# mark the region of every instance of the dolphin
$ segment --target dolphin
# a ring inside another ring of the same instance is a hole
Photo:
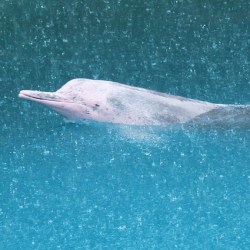
[[[216,126],[216,125],[229,127],[233,126],[244,127],[250,127],[250,105],[236,105],[218,104],[192,99],[171,95],[137,87],[121,84],[116,82],[100,80],[95,80],[79,78],[80,79],[74,79],[68,82],[58,90],[54,92],[45,92],[29,90],[21,90],[18,97],[28,100],[40,103],[52,109],[69,120],[75,122],[83,122],[87,120],[92,120],[102,122],[131,125],[159,125],[163,126],[173,124],[195,125],[198,124],[204,126]]]

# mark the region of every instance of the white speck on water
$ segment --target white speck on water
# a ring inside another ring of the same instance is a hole
[[[48,219],[48,224],[52,224],[53,222],[54,221],[50,219],[49,221]]]
[[[119,226],[118,229],[118,230],[122,231],[127,229],[126,225],[121,225],[123,226]]]
[[[50,151],[48,150],[44,150],[43,154],[45,155],[49,155]]]

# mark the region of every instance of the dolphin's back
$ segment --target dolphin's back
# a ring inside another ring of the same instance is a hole
[[[233,127],[231,128],[238,127],[244,128],[250,127],[250,105],[220,105],[216,108],[210,111],[200,115],[191,120],[190,123],[197,124],[201,124],[205,126],[222,127]]]

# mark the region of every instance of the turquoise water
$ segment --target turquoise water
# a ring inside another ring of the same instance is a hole
[[[247,249],[250,244],[249,233],[249,200],[250,132],[245,129],[224,129],[136,128],[107,125],[97,126],[91,123],[86,125],[68,124],[58,115],[38,105],[19,100],[16,95],[23,89],[56,90],[72,78],[80,77],[111,80],[160,91],[213,102],[250,104],[249,61],[249,1],[121,1],[73,1],[66,3],[59,1],[5,1],[0,2],[0,98],[1,117],[0,144],[0,249]]]

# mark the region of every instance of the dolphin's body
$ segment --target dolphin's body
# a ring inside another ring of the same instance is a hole
[[[192,124],[229,126],[250,127],[250,105],[233,105],[217,104],[165,94],[141,88],[129,86],[109,81],[82,79],[74,79],[65,84],[64,86],[55,92],[44,92],[27,90],[23,90],[19,93],[19,97],[46,105],[62,115],[72,121],[81,122],[87,120],[132,125],[157,125],[180,124]]]

